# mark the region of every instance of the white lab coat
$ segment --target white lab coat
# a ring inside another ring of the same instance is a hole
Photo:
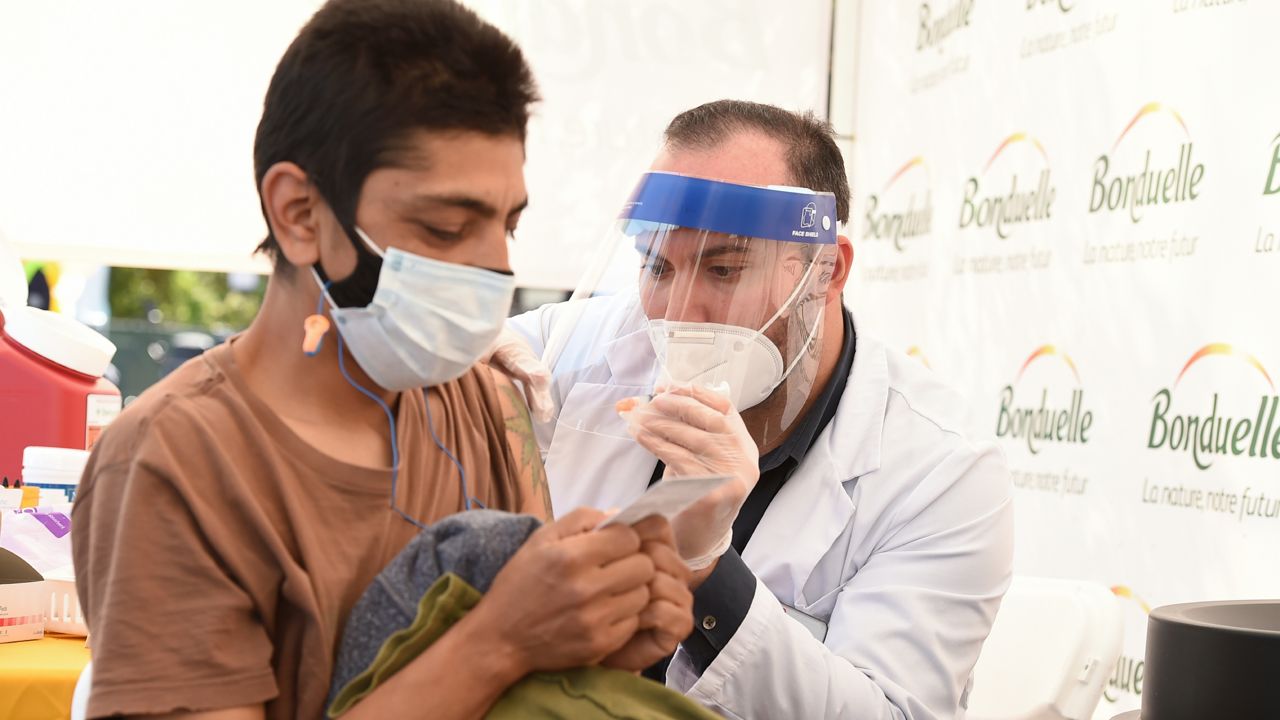
[[[853,367],[835,416],[769,506],[742,556],[758,579],[750,611],[732,639],[700,678],[681,649],[668,670],[667,684],[730,718],[855,718],[859,720],[961,718],[970,675],[1011,577],[1012,529],[1011,483],[1002,455],[990,444],[969,441],[960,431],[961,401],[919,363],[859,332]],[[647,392],[654,358],[634,303],[602,296],[579,306],[549,305],[509,320],[540,354],[556,320],[580,314],[577,329],[556,366],[552,392],[561,403],[559,420],[539,428],[556,513],[582,506],[623,507],[646,489],[657,459],[629,440],[612,404],[618,399]],[[824,642],[784,613],[781,602],[828,623]]]

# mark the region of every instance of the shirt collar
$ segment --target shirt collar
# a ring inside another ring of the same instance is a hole
[[[811,448],[822,431],[835,415],[849,378],[855,353],[856,335],[851,314],[847,309],[842,307],[844,330],[840,354],[834,372],[812,406],[796,424],[781,445],[760,458],[759,464],[761,472],[767,472],[781,466],[786,460],[792,460],[798,465]]]

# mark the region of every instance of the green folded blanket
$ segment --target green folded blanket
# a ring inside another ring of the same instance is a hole
[[[706,720],[719,717],[677,692],[630,673],[598,667],[588,667],[560,672],[531,674],[510,688],[485,716],[491,720],[609,719],[614,720]],[[329,718],[336,719],[424,651],[477,604],[482,595],[454,573],[447,573],[438,579],[420,599],[417,614],[411,625],[393,633],[382,643],[372,664],[339,690],[328,711]]]
[[[351,610],[335,659],[329,699],[328,718],[339,717],[429,647],[479,602],[499,572],[541,523],[529,516],[486,510],[473,510],[448,517],[423,529],[376,577]],[[509,689],[490,710],[489,718],[545,718],[657,720],[699,720],[718,717],[682,695],[634,674],[591,666],[564,672],[531,674]]]

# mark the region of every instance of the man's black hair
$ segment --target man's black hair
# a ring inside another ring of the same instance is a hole
[[[364,181],[375,169],[396,166],[417,131],[473,131],[495,136],[510,135],[524,140],[530,104],[537,100],[535,81],[520,50],[507,36],[453,0],[330,0],[310,19],[282,57],[270,82],[255,140],[255,172],[258,190],[269,167],[285,160],[301,166],[349,234],[353,233],[356,211]],[[268,236],[258,247],[279,264],[279,245],[268,227]]]
[[[786,160],[793,184],[815,191],[831,192],[835,195],[837,219],[842,223],[847,222],[850,210],[850,189],[843,157],[834,139],[834,132],[830,124],[815,117],[811,112],[795,113],[769,104],[732,100],[720,100],[701,105],[680,114],[671,121],[664,134],[667,144],[676,148],[711,150],[735,132],[755,130],[778,141],[786,148]]]

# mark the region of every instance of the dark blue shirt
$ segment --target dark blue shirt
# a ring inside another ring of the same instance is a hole
[[[796,424],[781,445],[759,459],[760,477],[734,522],[732,546],[720,559],[716,567],[694,594],[694,631],[682,644],[699,673],[704,672],[732,638],[747,615],[755,593],[756,579],[740,555],[750,540],[769,505],[798,466],[835,414],[847,383],[855,352],[856,336],[851,315],[845,308],[843,341],[834,373],[809,410]],[[643,672],[646,677],[663,683],[670,657]],[[659,460],[650,481],[651,485],[661,479],[665,468]]]

